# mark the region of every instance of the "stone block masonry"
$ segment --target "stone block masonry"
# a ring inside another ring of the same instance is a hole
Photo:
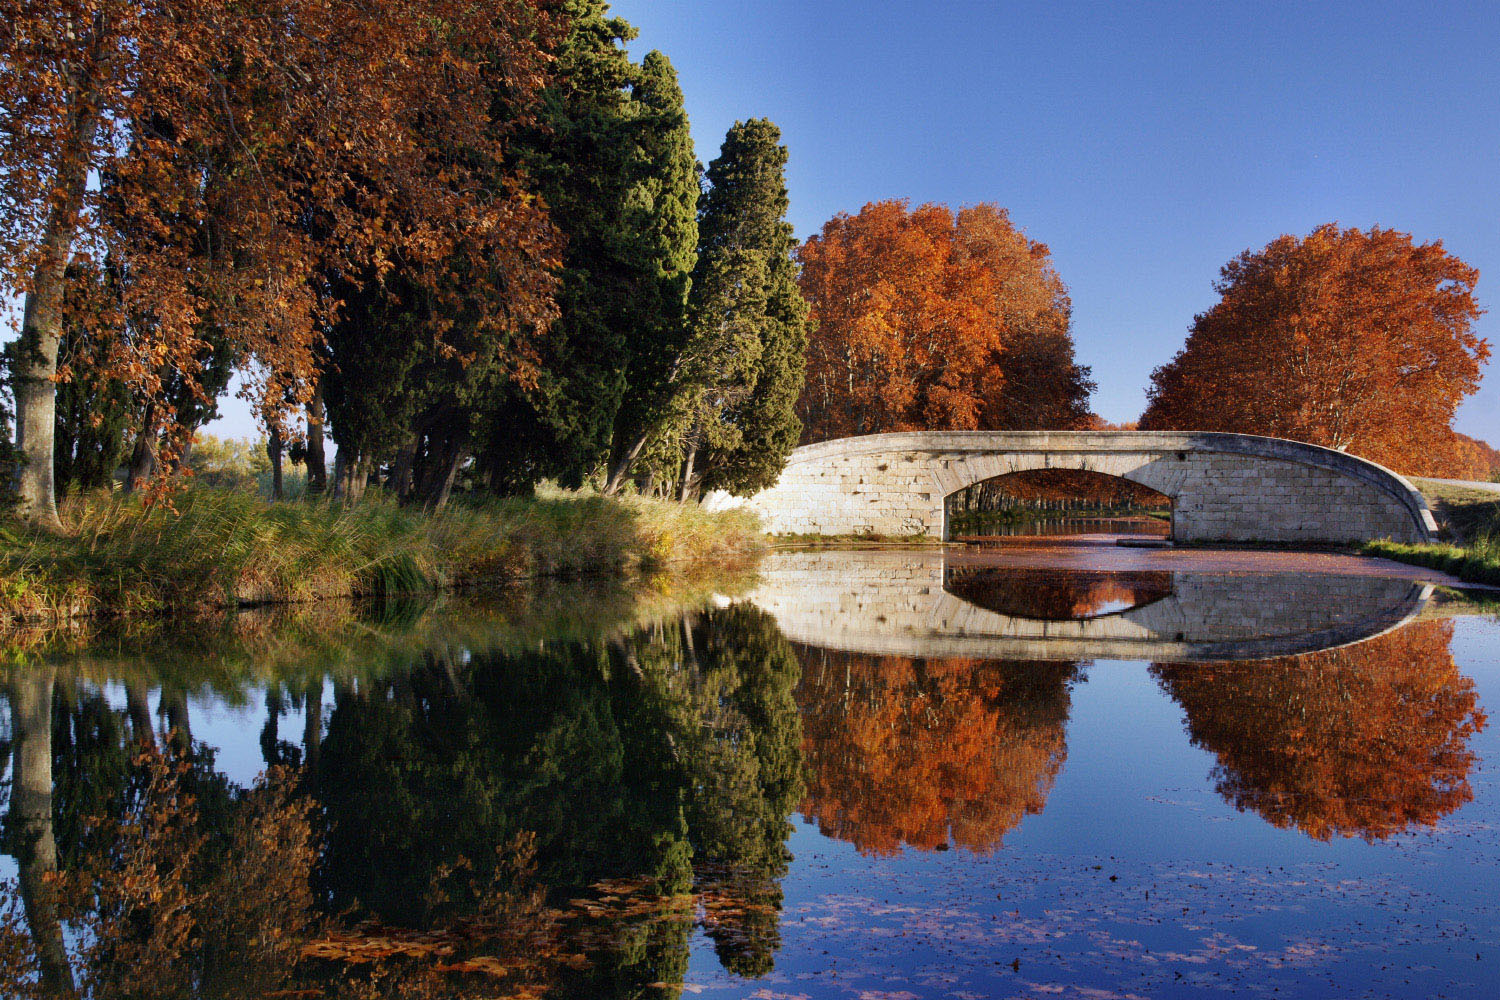
[[[1095,472],[1126,479],[1165,494],[1173,501],[1173,539],[1185,543],[1353,544],[1384,537],[1402,542],[1428,542],[1437,528],[1423,497],[1406,479],[1383,467],[1348,454],[1294,441],[1237,434],[1121,431],[1033,432],[936,431],[871,435],[817,443],[795,449],[777,484],[747,501],[772,533],[946,537],[944,498],[971,485],[1000,476],[1037,469],[1069,469]]]

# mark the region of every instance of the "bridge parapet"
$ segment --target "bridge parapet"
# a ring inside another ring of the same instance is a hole
[[[939,431],[883,434],[826,441],[795,449],[778,483],[747,502],[773,533],[942,537],[945,532],[944,498],[963,488],[998,476],[1039,469],[1074,469],[1116,476],[1161,492],[1173,500],[1173,538],[1182,542],[1264,542],[1286,544],[1350,544],[1383,537],[1406,542],[1429,541],[1436,527],[1423,496],[1402,476],[1356,456],[1299,442],[1239,434],[1129,431],[1027,432]]]

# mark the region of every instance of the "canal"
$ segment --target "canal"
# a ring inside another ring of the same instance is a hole
[[[9,994],[68,986],[88,996],[913,998],[1490,995],[1500,978],[1500,736],[1486,713],[1500,702],[1500,631],[1493,599],[1412,567],[1343,555],[1116,547],[1109,524],[1091,544],[1038,537],[943,549],[772,552],[755,571],[666,582],[554,584],[427,602],[246,612],[224,620],[140,623],[13,637],[5,678],[5,850],[0,975]]]

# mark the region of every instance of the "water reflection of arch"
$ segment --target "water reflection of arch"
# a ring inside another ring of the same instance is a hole
[[[1229,574],[1172,570],[1171,593],[1119,612],[1074,620],[1059,620],[998,612],[945,589],[949,560],[943,551],[868,551],[776,552],[762,566],[760,584],[749,598],[774,616],[787,637],[798,642],[860,652],[913,657],[1040,660],[1146,659],[1158,662],[1261,659],[1345,646],[1388,632],[1420,614],[1432,593],[1431,585],[1387,577],[1295,572]]]

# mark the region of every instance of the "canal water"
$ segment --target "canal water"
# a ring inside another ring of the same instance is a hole
[[[683,581],[554,585],[427,603],[243,613],[228,619],[11,636],[5,678],[5,882],[0,897],[0,995],[71,986],[84,996],[929,998],[1480,997],[1500,995],[1500,738],[1487,713],[1500,703],[1500,632],[1488,594],[1445,587],[1424,570],[1347,556],[1035,545],[772,554],[754,570]]]

